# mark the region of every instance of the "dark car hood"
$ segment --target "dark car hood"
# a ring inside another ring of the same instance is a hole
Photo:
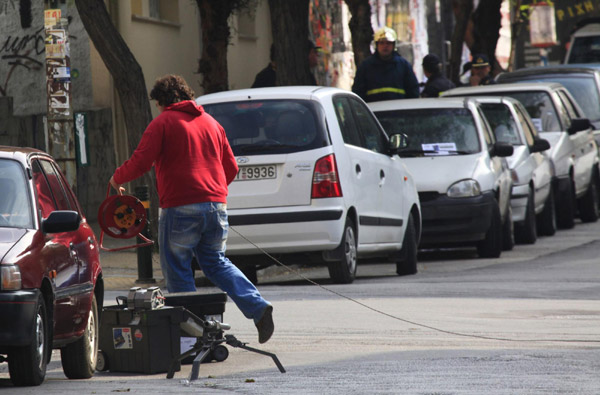
[[[0,228],[0,263],[6,254],[14,245],[17,242],[28,232],[24,229],[12,228]]]

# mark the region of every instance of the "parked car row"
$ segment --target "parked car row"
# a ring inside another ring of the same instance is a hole
[[[231,91],[201,96],[196,101],[224,127],[240,168],[237,178],[231,185],[228,200],[230,231],[226,253],[253,281],[257,281],[256,271],[277,262],[326,264],[333,282],[348,283],[354,280],[359,258],[384,258],[395,262],[398,275],[411,274],[417,271],[417,249],[473,245],[481,257],[497,257],[516,243],[535,243],[539,235],[551,236],[560,228],[573,228],[576,216],[587,222],[598,220],[600,174],[598,152],[590,121],[565,87],[559,83],[536,82],[455,89],[446,92],[442,98],[401,100],[365,104],[357,95],[340,89],[320,87],[286,87]]]

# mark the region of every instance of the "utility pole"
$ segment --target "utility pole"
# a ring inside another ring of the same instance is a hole
[[[47,94],[46,140],[47,144],[47,152],[52,155],[59,164],[69,183],[76,193],[76,161],[73,113],[71,99],[71,75],[67,19],[63,17],[60,9],[56,7],[56,2],[51,2],[50,6],[55,8],[44,9],[46,68]]]

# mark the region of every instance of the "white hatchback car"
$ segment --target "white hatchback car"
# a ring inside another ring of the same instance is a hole
[[[493,258],[500,256],[502,249],[510,249],[513,245],[513,225],[510,213],[511,175],[505,158],[513,154],[513,147],[505,143],[497,142],[476,100],[471,98],[459,99],[407,99],[368,103],[389,135],[405,132],[408,137],[408,146],[399,153],[415,177],[423,212],[422,247],[476,246],[480,257]]]
[[[332,281],[339,283],[351,283],[355,278],[358,258],[383,257],[396,261],[398,274],[411,274],[417,271],[417,248],[420,237],[421,217],[418,195],[412,176],[397,153],[405,139],[400,135],[389,139],[370,110],[357,95],[340,89],[320,87],[278,87],[229,91],[201,96],[196,101],[224,127],[240,168],[238,175],[229,188],[228,209],[230,228],[226,254],[256,283],[256,270],[276,263],[267,253],[285,263],[327,263]]]
[[[513,155],[507,158],[508,164],[512,174],[513,184],[511,198],[512,217],[515,227],[515,239],[517,243],[532,244],[537,240],[538,233],[542,235],[553,235],[556,231],[556,219],[552,181],[554,174],[553,166],[547,154],[542,151],[550,150],[550,143],[546,140],[541,138],[525,108],[518,100],[508,97],[496,96],[498,97],[477,97],[477,101],[481,103],[481,107],[498,141],[504,142],[512,145],[514,149]]]

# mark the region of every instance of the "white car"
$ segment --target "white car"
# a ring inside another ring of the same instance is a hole
[[[422,247],[435,247],[475,245],[481,257],[491,258],[500,256],[502,249],[510,249],[513,245],[513,225],[510,211],[511,175],[505,158],[513,154],[512,146],[497,141],[480,108],[480,104],[474,99],[408,99],[368,103],[389,135],[403,133],[408,137],[408,146],[399,153],[416,179],[423,215]]]
[[[559,83],[541,82],[501,84],[456,88],[443,93],[443,97],[458,96],[508,96],[519,100],[524,106],[542,137],[550,142],[551,146],[549,153],[554,168],[555,178],[553,182],[558,228],[573,228],[577,210],[582,222],[595,222],[599,216],[598,206],[600,181],[598,167],[598,151],[589,119],[585,118],[581,109],[565,87]]]
[[[421,229],[421,216],[418,196],[413,178],[397,152],[404,140],[402,136],[388,137],[370,110],[357,95],[341,89],[321,87],[277,87],[222,92],[198,97],[197,102],[224,127],[240,168],[237,178],[229,187],[228,208],[230,230],[227,245],[227,255],[256,283],[256,269],[277,263],[264,252],[286,263],[327,263],[332,281],[339,283],[351,283],[355,278],[358,258],[382,257],[396,261],[398,274],[412,274],[417,272],[417,250]]]
[[[512,218],[515,226],[514,231],[516,243],[533,244],[537,239],[538,233],[542,235],[553,235],[556,231],[556,217],[552,187],[553,167],[548,155],[544,151],[550,150],[550,143],[546,140],[541,138],[526,110],[518,100],[500,96],[496,97],[477,97],[477,101],[481,103],[481,108],[493,131],[497,140],[512,145],[514,149],[513,155],[506,159],[511,170],[513,182],[511,197]]]

